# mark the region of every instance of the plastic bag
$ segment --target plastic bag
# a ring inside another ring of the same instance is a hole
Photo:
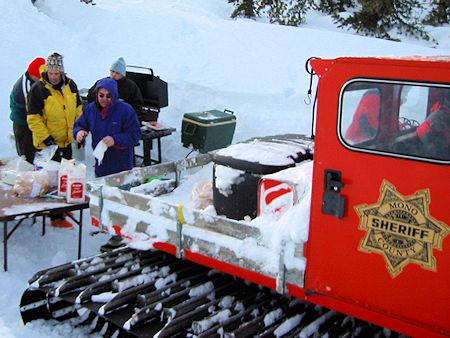
[[[62,163],[55,161],[51,160],[45,164],[44,168],[47,172],[49,177],[49,181],[50,187],[54,188],[58,187],[58,179],[59,171],[61,164]]]
[[[47,163],[52,159],[56,152],[59,146],[55,145],[51,145],[35,153],[35,157],[33,163],[35,167],[36,170],[40,170],[46,167]]]
[[[14,168],[17,173],[25,171],[32,171],[34,168],[34,166],[27,161],[26,162],[25,156],[21,156],[15,161]]]
[[[49,188],[49,181],[48,174],[46,170],[41,170],[37,171],[31,171],[21,172],[17,174],[15,183],[13,189],[14,193],[18,196],[24,198],[32,198],[37,197],[48,192]]]
[[[212,181],[208,181],[208,182],[197,183],[193,185],[192,191],[191,194],[191,200],[193,203],[195,208],[198,209],[203,209],[207,207],[208,206],[213,204],[213,198]]]
[[[71,144],[72,150],[72,157],[78,162],[84,162],[85,160],[85,150],[84,143],[82,144],[75,142]]]
[[[20,157],[13,161],[7,163],[1,173],[1,178],[3,183],[13,186],[14,186],[18,173],[26,171],[32,171],[34,168],[34,166],[25,160],[25,156],[21,157]]]

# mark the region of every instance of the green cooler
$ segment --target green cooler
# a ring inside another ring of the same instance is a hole
[[[226,147],[231,144],[236,125],[236,118],[231,111],[227,110],[222,111],[216,110],[210,110],[208,111],[189,113],[184,114],[182,122],[182,143],[184,147],[192,148],[202,153]]]

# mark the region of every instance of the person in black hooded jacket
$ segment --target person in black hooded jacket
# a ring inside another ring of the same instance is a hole
[[[139,88],[136,83],[132,80],[126,77],[126,65],[125,61],[123,57],[119,57],[116,61],[114,61],[110,68],[110,78],[114,79],[117,83],[119,95],[119,98],[132,106],[139,120],[139,122],[143,121],[143,116],[142,112],[143,100],[142,94]],[[88,94],[87,99],[89,103],[95,101],[95,89],[98,82],[97,80],[94,85],[90,88]]]

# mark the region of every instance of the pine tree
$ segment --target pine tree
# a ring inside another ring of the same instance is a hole
[[[431,4],[432,8],[430,12],[426,17],[422,23],[437,26],[444,24],[450,24],[450,0],[432,0]]]
[[[419,18],[412,16],[415,10],[419,11],[424,9],[420,0],[357,0],[361,8],[345,19],[339,16],[336,17],[336,21],[340,24],[339,27],[348,26],[353,28],[356,32],[371,36],[398,41],[398,39],[394,39],[389,33],[389,30],[396,29],[398,35],[407,35],[426,40],[430,40],[430,36],[425,31]]]
[[[235,8],[232,14],[231,13],[231,18],[242,17],[250,18],[254,18],[256,15],[255,9],[255,5],[253,0],[234,0],[230,1],[228,2],[235,2]]]
[[[392,36],[393,32],[400,36],[410,36],[438,43],[428,35],[423,26],[424,21],[416,15],[424,10],[423,0],[227,0],[236,4],[232,16],[234,18],[240,16],[251,18],[258,17],[268,18],[271,23],[297,26],[305,22],[305,12],[310,8],[329,14],[340,27],[348,27],[354,29],[358,34],[399,41],[399,39]],[[449,0],[432,0],[432,10],[427,17],[427,23],[448,23],[450,12]],[[356,9],[348,16],[344,17],[342,12],[347,12],[352,8]]]
[[[340,12],[344,12],[345,11],[349,8],[351,8],[355,6],[355,0],[315,0],[317,1],[312,1],[312,8],[313,8],[321,12],[332,15],[336,15]]]
[[[304,15],[309,7],[310,0],[238,0],[235,5],[235,9],[230,17],[234,18],[240,16],[250,18],[258,16],[259,17],[267,17],[271,23],[276,23],[284,25],[290,25],[297,26],[304,22]]]
[[[297,26],[305,21],[304,16],[308,8],[308,0],[264,0],[259,2],[259,6],[257,8],[258,12],[260,13],[265,10],[269,19],[270,23],[277,23],[282,25],[286,25]]]

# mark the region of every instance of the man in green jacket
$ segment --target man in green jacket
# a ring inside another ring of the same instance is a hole
[[[29,64],[25,73],[15,82],[10,95],[10,118],[13,123],[13,130],[15,139],[17,154],[20,156],[24,156],[27,161],[32,164],[33,162],[36,149],[33,145],[31,129],[30,131],[27,122],[27,98],[32,85],[41,78],[41,72],[45,70],[45,59],[41,57],[37,57]]]

